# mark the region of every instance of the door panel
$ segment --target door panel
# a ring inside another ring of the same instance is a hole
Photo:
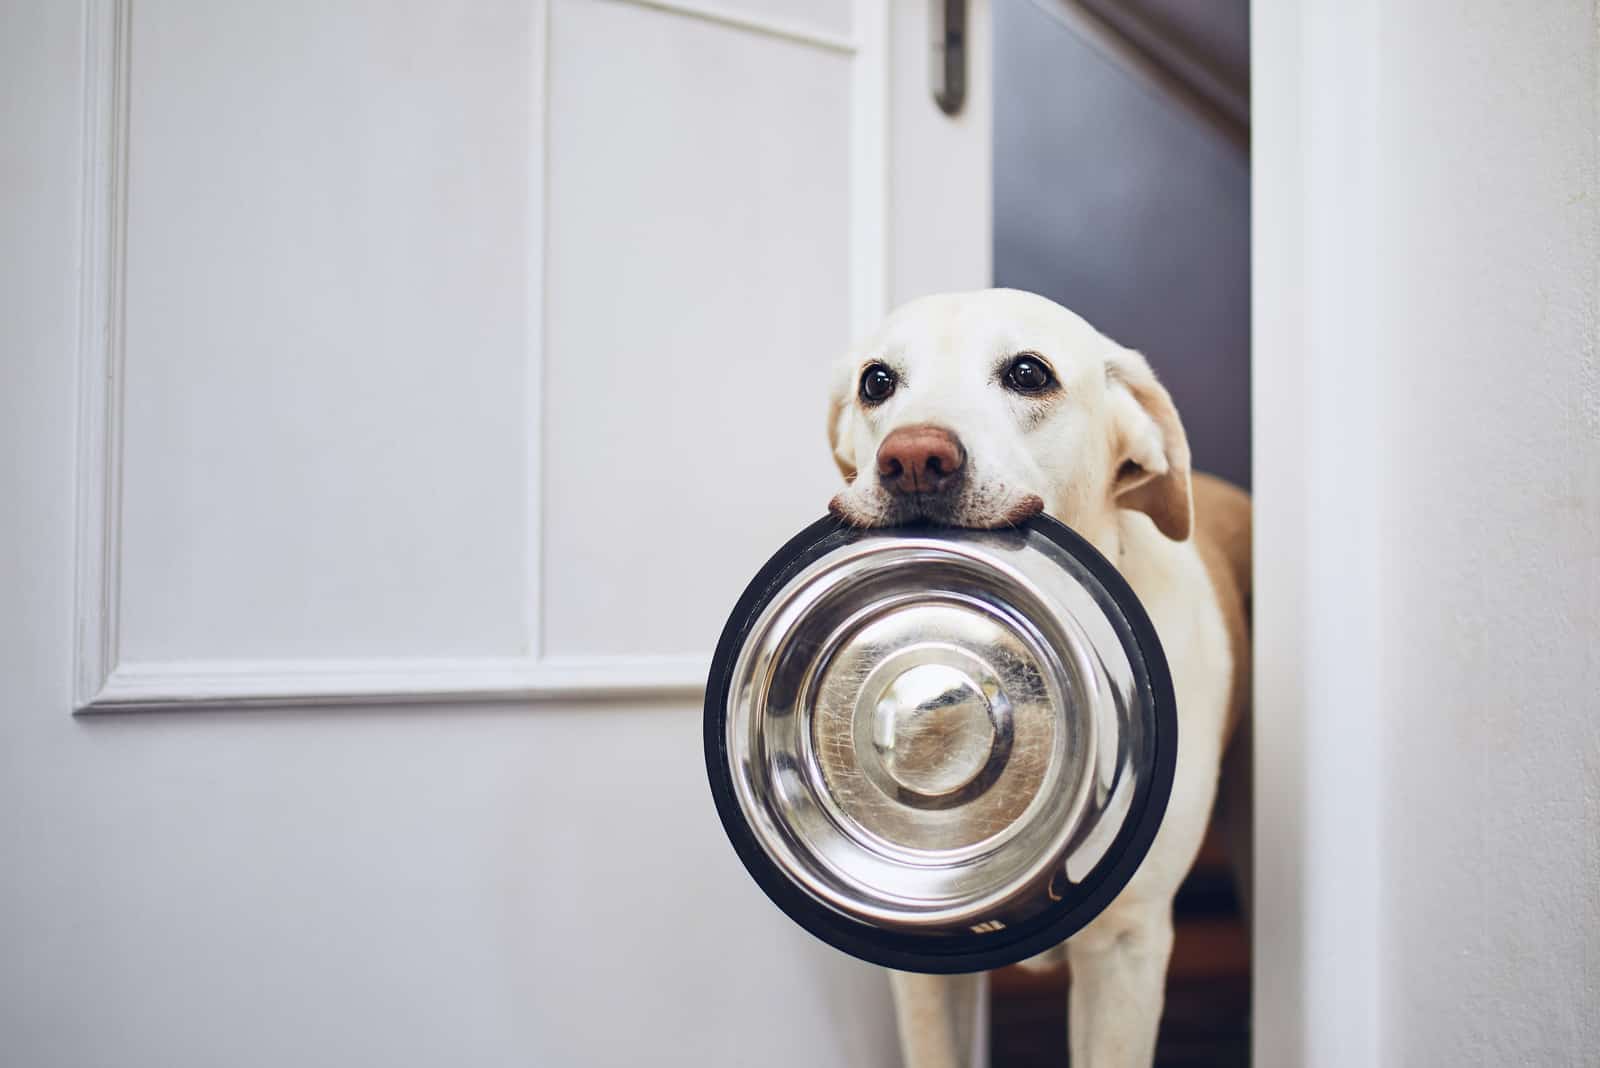
[[[837,477],[822,443],[821,408],[828,362],[849,344],[851,56],[807,44],[628,5],[557,2],[552,19],[548,169],[547,318],[542,436],[545,454],[543,601],[546,651],[556,655],[698,654],[709,649],[745,578],[791,533],[822,512]]]
[[[531,10],[523,3],[362,11],[351,6],[137,3],[129,12],[125,297],[121,384],[120,656],[132,662],[520,655],[524,647],[524,385],[531,335],[525,308],[529,211]]]

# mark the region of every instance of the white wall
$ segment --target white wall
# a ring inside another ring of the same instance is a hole
[[[1254,19],[1257,787],[1256,1061],[1262,1064],[1587,1064],[1600,1046],[1600,282],[1600,42],[1592,3],[1321,3],[1257,4]]]
[[[0,538],[0,1061],[8,1065],[737,1065],[888,1065],[896,1061],[883,974],[814,942],[761,897],[724,840],[703,782],[698,703],[669,672],[662,698],[195,711],[73,716],[80,373],[79,284],[94,123],[85,129],[85,15],[72,4],[36,3],[0,8]],[[419,401],[486,406],[471,449],[524,441],[522,364],[498,346],[523,342],[525,292],[456,286],[428,265],[460,261],[535,289],[515,254],[526,219],[452,219],[420,264],[398,262],[353,210],[395,216],[412,193],[470,211],[473,196],[522,198],[527,188],[459,189],[460,171],[406,172],[321,218],[225,211],[217,195],[281,191],[251,168],[175,191],[187,137],[227,137],[235,152],[194,161],[303,164],[292,139],[311,136],[331,160],[360,163],[364,136],[391,166],[420,165],[400,128],[343,129],[292,81],[264,90],[245,65],[298,46],[264,25],[233,41],[227,24],[196,29],[212,6],[134,5],[127,456],[125,566],[132,568],[121,655],[149,664],[148,691],[195,695],[203,686],[368,687],[371,677],[318,671],[317,653],[364,657],[535,651],[611,655],[614,633],[560,622],[585,603],[587,587],[546,608],[555,632],[522,633],[515,607],[549,570],[604,562],[565,553],[584,515],[556,514],[541,558],[498,529],[464,556],[428,554],[459,543],[463,506],[520,525],[525,454],[483,456],[509,501],[475,496],[474,469],[426,470],[411,499],[379,468],[343,495],[266,467],[262,492],[275,503],[325,502],[297,525],[265,512],[275,543],[239,517],[257,498],[239,489],[272,444],[313,450],[328,399],[309,395],[295,426],[219,406],[260,361],[291,356],[271,390],[316,387],[270,316],[225,348],[206,336],[255,311],[249,295],[296,293],[291,243],[311,242],[324,268],[354,226],[377,256],[360,271],[339,263],[328,284],[412,325],[461,330],[463,379],[433,390],[424,355],[441,341],[378,321],[397,377],[372,376],[358,350],[330,376],[332,396],[370,398],[355,425],[383,434]],[[812,197],[884,198],[881,299],[927,285],[977,284],[988,274],[986,74],[978,72],[972,109],[961,123],[907,120],[884,152],[912,174],[934,154],[961,154],[957,224],[930,237],[919,211],[833,156],[805,160],[830,182]],[[432,79],[419,98],[485,104],[469,114],[433,116],[428,137],[485,137],[483,152],[518,155],[491,138],[496,115],[526,119],[527,100],[507,100],[500,52],[458,69],[436,65],[461,40],[342,21],[342,44],[370,45],[368,77]],[[688,632],[663,631],[661,613],[699,579],[711,590],[690,606],[697,630],[768,544],[744,529],[741,542],[662,579],[671,589],[625,619],[626,654],[704,652]],[[795,119],[816,135],[849,90],[928,109],[921,20],[896,17],[892,87],[853,77],[844,33],[825,38],[814,62],[834,93]],[[723,340],[694,370],[725,376],[727,357],[769,360],[802,383],[835,355],[808,347],[846,328],[843,285],[827,314]],[[781,450],[809,457],[788,504],[753,518],[784,532],[821,508],[828,472],[820,399],[784,385]],[[834,285],[854,207],[811,236],[825,250],[782,271],[726,271],[732,287]],[[397,537],[371,543],[412,568],[377,587],[349,527],[308,537],[305,528],[366,515],[363,491]],[[597,146],[569,123],[552,182],[600,180]],[[296,583],[309,571],[320,588],[354,566],[348,599],[295,625]],[[309,283],[303,291],[322,358],[340,358],[341,304]],[[175,610],[156,567],[210,569],[211,582],[184,593],[212,622]],[[558,0],[566,33],[644,11]],[[684,35],[680,59],[731,40],[697,21],[664,24],[650,36]],[[224,557],[229,537],[277,554],[266,582]],[[283,176],[303,204],[341,193],[322,176]],[[370,452],[360,437],[328,445],[332,463],[413,454]],[[582,437],[555,441],[543,466],[585,462]],[[396,124],[417,101],[377,93],[363,100]],[[553,77],[596,108],[588,72],[570,66]],[[647,374],[646,353],[607,348],[621,374]],[[465,674],[514,693],[528,677],[479,669]],[[308,76],[337,78],[345,66],[311,48]],[[688,346],[716,323],[687,317],[672,342]],[[563,364],[551,385],[597,407]],[[769,135],[766,178],[781,182],[787,162]],[[234,127],[221,112],[241,101],[264,109]],[[581,346],[581,324],[562,321],[551,336]],[[750,240],[791,238],[733,219]],[[673,224],[644,199],[619,206]],[[528,5],[470,9],[516,20]],[[649,558],[614,561],[632,582]],[[712,81],[730,68],[704,62],[693,73]],[[706,89],[690,76],[655,93]],[[611,340],[637,324],[597,322]],[[766,306],[732,301],[735,318]],[[556,309],[570,318],[592,292]],[[689,424],[688,444],[717,426]],[[561,224],[600,223],[573,210]],[[262,612],[233,611],[247,594]]]

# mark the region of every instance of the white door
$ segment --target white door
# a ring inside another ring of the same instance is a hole
[[[883,977],[811,941],[761,898],[722,839],[702,778],[699,687],[722,617],[763,558],[823,508],[835,480],[822,435],[824,369],[850,338],[900,298],[989,281],[988,10],[974,5],[966,108],[948,118],[929,94],[929,3],[880,0],[566,0],[402,5],[89,0],[84,11],[42,2],[8,5],[0,38],[1,239],[0,488],[12,514],[0,531],[5,640],[0,651],[0,930],[0,1034],[27,1064],[743,1064],[893,1064]]]

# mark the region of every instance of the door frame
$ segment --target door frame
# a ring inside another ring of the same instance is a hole
[[[1378,291],[1373,264],[1378,243],[1377,0],[1330,6],[1290,0],[1252,10],[1252,257],[1254,570],[1254,728],[1253,1059],[1256,1064],[1346,1065],[1379,1063],[1379,931],[1379,639],[1368,618],[1382,579],[1375,544],[1380,524],[1368,509],[1383,460],[1376,447],[1379,412]]]

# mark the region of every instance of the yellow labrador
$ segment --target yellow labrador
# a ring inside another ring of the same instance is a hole
[[[1174,894],[1194,861],[1210,816],[1224,750],[1248,702],[1249,499],[1243,492],[1219,480],[1191,474],[1189,448],[1174,404],[1142,356],[1111,341],[1071,312],[1039,296],[1010,289],[926,297],[901,307],[836,369],[828,427],[834,456],[848,484],[831,505],[847,521],[871,527],[919,520],[981,529],[1009,525],[1043,511],[1072,526],[1118,567],[1144,604],[1162,640],[1174,678],[1180,727],[1176,780],[1164,822],[1143,865],[1108,909],[1064,944],[1072,977],[1069,1007],[1071,1063],[1078,1068],[1149,1065],[1153,1057],[1173,934],[1171,908]],[[900,1037],[909,1068],[954,1068],[966,1061],[960,1001],[976,987],[968,978],[893,974]]]

